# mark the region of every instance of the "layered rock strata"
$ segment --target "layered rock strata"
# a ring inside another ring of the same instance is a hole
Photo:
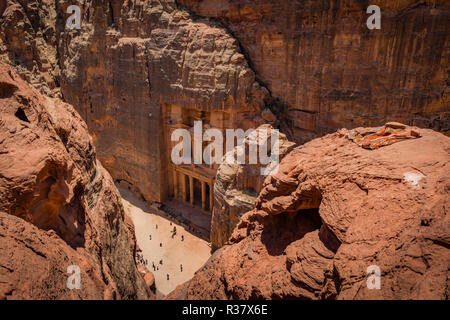
[[[448,270],[450,263],[450,224],[448,220],[450,183],[450,138],[430,130],[414,128],[422,137],[418,139],[404,141],[372,151],[361,148],[348,139],[348,130],[343,130],[312,141],[288,154],[281,163],[279,171],[266,180],[257,200],[255,209],[245,214],[235,229],[227,245],[218,250],[192,280],[177,288],[168,298],[177,299],[416,299],[447,299],[449,294]],[[373,288],[377,285],[374,272],[379,272],[380,285],[378,290]]]
[[[97,159],[94,146],[85,124],[73,107],[58,100],[41,95],[24,81],[6,64],[0,62],[0,194],[0,278],[0,299],[147,299],[151,294],[137,269],[134,257],[135,246],[133,225],[126,222],[119,194],[110,176]],[[72,290],[67,285],[69,266],[78,266],[81,279],[81,290]]]
[[[285,133],[290,133],[294,142],[303,143],[323,134],[333,132],[342,127],[380,126],[389,120],[450,133],[448,72],[450,55],[448,31],[450,27],[450,2],[443,0],[429,0],[425,1],[405,0],[400,1],[382,0],[375,1],[287,0],[274,1],[270,0],[243,1],[225,0],[206,1],[190,0],[179,0],[179,4],[186,7],[199,16],[213,18],[223,23],[238,40],[257,77],[268,89],[274,98],[279,98],[282,103],[273,105],[277,109],[281,109]],[[368,30],[366,23],[370,15],[365,12],[370,5],[378,5],[381,10],[381,29]]]
[[[249,157],[249,150],[254,149],[259,151],[259,147],[265,143],[271,145],[271,132],[274,128],[269,125],[262,125],[255,130],[254,134],[246,137],[242,146],[234,148],[233,152],[225,156],[234,159],[238,159],[238,152],[245,151],[246,161],[243,165],[233,161],[227,161],[220,166],[217,172],[214,190],[214,199],[215,203],[211,223],[211,247],[213,251],[223,246],[231,235],[243,214],[253,209],[258,195],[262,188],[266,175],[262,174],[261,170],[264,166],[260,164],[250,164]],[[284,134],[279,134],[279,144],[278,161],[280,161],[295,147],[295,143],[288,141]],[[263,137],[257,134],[264,131],[269,139],[262,141]],[[250,146],[257,145],[258,147]]]

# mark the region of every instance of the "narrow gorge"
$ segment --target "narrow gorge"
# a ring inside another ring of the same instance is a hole
[[[0,0],[0,299],[164,299],[168,300],[329,299],[449,299],[450,241],[449,204],[450,182],[450,2],[441,0],[375,0],[279,0]],[[381,7],[381,28],[372,30],[366,26],[369,5]],[[381,269],[382,287],[376,291],[368,288],[369,266]],[[72,290],[66,279],[71,266],[80,269],[82,290]],[[181,140],[188,139],[192,150],[183,150],[183,164],[172,160]],[[73,6],[80,10],[80,28],[67,27],[74,15]],[[251,161],[251,150],[259,150],[259,160],[270,155],[265,163]],[[222,162],[209,163],[207,151]],[[243,155],[241,163],[225,161]]]

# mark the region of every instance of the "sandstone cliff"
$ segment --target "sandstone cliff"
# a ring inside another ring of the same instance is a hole
[[[46,96],[63,99],[76,107],[87,127],[70,105],[42,96],[27,87],[13,72],[2,65],[1,84],[0,189],[5,200],[0,203],[1,256],[10,257],[13,251],[18,252],[0,271],[9,283],[0,293],[0,297],[55,298],[145,298],[149,293],[134,264],[132,231],[125,227],[123,213],[113,181],[97,160],[97,156],[115,179],[129,185],[147,200],[161,202],[172,196],[173,180],[170,169],[170,132],[177,125],[189,127],[198,119],[215,128],[255,128],[264,122],[279,125],[288,138],[300,144],[343,127],[376,126],[392,120],[449,133],[448,73],[450,8],[446,0],[373,1],[382,8],[382,30],[368,30],[365,25],[367,1],[289,0],[272,1],[118,0],[57,1],[53,0],[0,0],[0,58],[10,63],[15,72]],[[283,162],[283,171],[267,180],[254,209],[241,218],[244,211],[251,210],[264,180],[249,166],[222,166],[218,171],[212,220],[213,248],[222,246],[240,219],[228,245],[218,251],[192,281],[173,293],[172,297],[203,298],[448,298],[448,172],[448,138],[422,129],[423,139],[404,142],[372,152],[360,149],[346,139],[343,132],[314,141],[291,153]],[[82,267],[87,290],[82,293],[67,290],[62,282],[67,264],[74,261]],[[67,7],[74,2],[82,7],[82,30],[66,30]],[[367,266],[377,264],[383,272],[382,290],[366,290]],[[50,284],[56,290],[43,292]]]
[[[192,121],[199,120],[218,128],[247,128],[252,127],[268,96],[268,92],[255,81],[255,76],[240,51],[237,41],[228,34],[225,29],[216,27],[206,19],[194,21],[188,12],[179,10],[173,0],[155,1],[104,1],[100,4],[94,1],[87,1],[84,7],[82,31],[77,32],[65,31],[60,34],[59,48],[61,71],[61,86],[64,97],[77,108],[87,123],[99,152],[99,158],[115,179],[128,182],[148,201],[164,201],[172,191],[171,184],[172,174],[167,170],[170,159],[170,132],[169,125],[181,123],[192,125]]]
[[[0,0],[0,59],[11,63],[18,74],[41,92],[49,96],[60,96],[59,79],[60,72],[57,51],[57,13],[55,5],[56,1],[48,0]],[[58,28],[62,27],[60,22]]]
[[[415,128],[422,134],[421,138],[402,142],[373,151],[366,150],[349,141],[346,129],[312,141],[288,154],[281,163],[279,172],[267,179],[256,203],[256,208],[243,216],[230,239],[230,244],[219,249],[191,281],[179,287],[168,296],[173,299],[284,299],[288,298],[325,299],[447,299],[449,295],[448,269],[450,264],[450,225],[448,216],[450,184],[450,138],[430,130]],[[367,268],[374,265],[380,268],[381,274],[381,290],[369,290],[367,286]]]
[[[144,299],[149,297],[149,292],[143,279],[139,274],[134,259],[135,247],[133,226],[127,226],[119,195],[110,176],[98,161],[93,144],[85,123],[71,106],[58,100],[41,95],[24,81],[6,64],[0,62],[0,281],[0,299]],[[69,290],[66,285],[69,265],[79,265],[81,272],[81,290]]]
[[[449,133],[450,128],[448,75],[450,51],[448,32],[450,28],[450,2],[443,0],[402,0],[398,1],[386,0],[369,1],[345,0],[336,1],[326,0],[244,0],[240,1],[228,0],[201,1],[196,0],[178,0],[179,4],[187,7],[199,16],[212,17],[222,22],[238,40],[258,79],[267,87],[274,98],[280,98],[285,109],[281,116],[284,120],[284,131],[299,144],[342,127],[379,126],[388,121],[396,121]],[[380,30],[369,30],[366,26],[367,17],[366,10],[369,5],[379,5],[382,17]]]
[[[211,222],[211,247],[213,251],[223,246],[231,235],[243,214],[253,209],[258,195],[262,188],[266,176],[261,174],[261,165],[230,163],[225,163],[220,166],[217,172],[214,193],[215,204]],[[279,139],[279,160],[281,160],[295,147],[295,143],[288,141],[284,134],[280,134]],[[262,144],[268,142],[261,139],[250,136],[245,138],[243,146],[248,158],[248,152],[251,148],[250,144]],[[264,125],[257,128],[256,132],[263,130],[267,132],[267,137],[270,137],[270,130],[274,129],[268,125]],[[237,158],[236,154],[239,147],[236,147],[231,154],[225,156],[231,156]]]
[[[0,0],[0,54],[16,64],[17,72],[48,95],[61,95],[60,86],[66,101],[73,104],[87,123],[99,152],[99,158],[114,178],[128,183],[149,201],[163,201],[171,195],[172,179],[168,169],[169,125],[200,120],[219,128],[255,127],[264,122],[279,123],[289,139],[300,144],[343,127],[378,126],[390,120],[444,132],[449,131],[448,68],[449,51],[448,36],[450,8],[446,1],[374,1],[382,10],[382,30],[369,30],[366,26],[368,3],[359,1],[302,0],[212,1],[181,0],[129,1],[83,1],[81,30],[68,30],[64,27],[69,1],[38,1]],[[278,118],[260,117],[263,108],[272,110]]]

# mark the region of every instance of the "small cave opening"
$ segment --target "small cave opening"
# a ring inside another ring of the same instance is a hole
[[[267,250],[270,255],[276,256],[281,255],[289,244],[302,238],[308,233],[315,230],[319,230],[322,226],[322,221],[317,207],[312,209],[306,209],[295,212],[287,212],[276,215],[267,216],[264,222],[264,228],[261,237],[262,242],[266,245]]]
[[[22,121],[29,123],[30,123],[30,122],[24,111],[20,106],[15,113],[15,117],[16,117]]]
[[[69,133],[61,128],[57,128],[56,131],[56,132],[61,140],[61,142],[65,145],[63,146],[67,146],[68,141],[69,137]]]
[[[297,208],[301,208],[296,211],[290,212],[286,212],[275,215],[269,215],[264,220],[264,228],[260,238],[265,245],[269,254],[275,256],[282,255],[289,244],[301,239],[308,233],[319,230],[319,238],[328,249],[335,253],[340,246],[340,242],[333,232],[323,221],[319,213],[319,208],[322,200],[322,196],[320,191],[315,188],[307,192],[304,192],[302,201]]]
[[[7,1],[5,0],[0,0],[0,16],[2,16],[5,10],[7,5]]]
[[[18,88],[18,87],[10,83],[6,82],[0,82],[0,99],[5,99],[11,97]]]
[[[85,239],[86,221],[85,210],[82,202],[84,191],[83,186],[79,185],[74,189],[74,196],[71,202],[59,208],[58,213],[58,219],[52,229],[70,246],[74,249],[79,248],[85,248]]]

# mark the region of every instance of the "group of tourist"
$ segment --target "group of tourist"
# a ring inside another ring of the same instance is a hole
[[[148,261],[146,258],[145,260],[142,253],[139,253],[143,251],[140,249],[138,249],[137,258],[137,259],[139,263],[147,266],[148,265]]]
[[[138,253],[137,256],[139,262],[147,266],[149,264],[148,263],[147,259],[144,259],[142,254]],[[177,233],[177,229],[176,226],[174,226],[171,232],[172,236],[172,240],[176,235]],[[155,264],[153,261],[152,264],[153,271],[159,271],[159,266],[155,265]],[[183,272],[183,267],[181,263],[180,266],[180,272]],[[163,261],[162,258],[159,262],[159,265],[163,265]],[[184,241],[184,235],[181,235],[181,241]],[[149,238],[150,242],[152,240],[152,236],[150,233]],[[167,280],[171,279],[170,278],[170,276],[168,273],[167,275]],[[158,225],[156,223],[155,228],[156,229],[158,229]],[[162,242],[160,242],[160,247],[162,247]],[[170,222],[171,227],[172,226],[172,222]]]

